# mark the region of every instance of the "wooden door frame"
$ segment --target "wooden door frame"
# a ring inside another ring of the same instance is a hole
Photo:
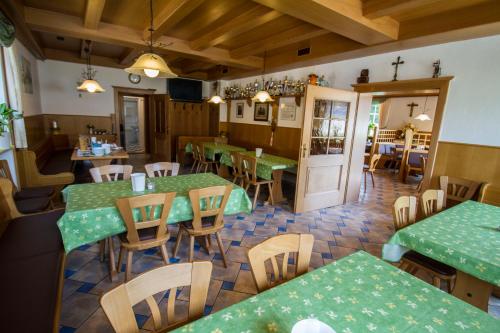
[[[431,177],[434,171],[435,164],[437,153],[438,140],[441,133],[441,128],[445,106],[447,99],[450,82],[455,77],[451,76],[436,78],[430,78],[407,80],[368,83],[364,84],[352,84],[353,90],[359,93],[387,93],[392,94],[396,92],[401,93],[409,91],[439,90],[437,103],[433,122],[431,143],[429,149],[428,161],[424,175],[422,186],[422,191],[430,187]]]
[[[121,147],[120,118],[122,109],[122,101],[119,96],[127,95],[141,97],[145,97],[145,105],[148,96],[153,95],[156,91],[156,89],[148,89],[134,88],[118,86],[112,86],[114,91],[114,109],[115,113],[114,118],[114,125],[115,133],[117,137],[117,144]]]

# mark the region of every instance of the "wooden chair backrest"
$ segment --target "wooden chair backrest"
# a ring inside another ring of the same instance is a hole
[[[424,173],[425,173],[425,171],[427,163],[428,157],[426,156],[421,155],[420,157],[421,167]]]
[[[257,182],[258,181],[257,172],[257,159],[254,157],[242,154],[239,154],[241,160],[242,172],[245,176],[247,180],[248,181],[253,184]]]
[[[215,216],[213,227],[222,227],[224,211],[228,200],[232,190],[232,185],[228,185],[224,186],[216,186],[198,189],[189,190],[189,195],[193,211],[193,217],[192,226],[195,231],[203,231],[202,218]]]
[[[416,218],[417,198],[413,196],[402,196],[395,200],[393,207],[393,220],[394,226],[396,231],[416,222]]]
[[[243,175],[242,164],[241,155],[237,152],[233,152],[230,152],[230,156],[233,169],[233,175]]]
[[[200,161],[206,161],[204,149],[204,147],[202,143],[194,143],[193,146],[193,152],[196,151],[196,155]]]
[[[282,234],[270,238],[251,248],[248,252],[248,257],[253,277],[259,292],[266,290],[279,282],[279,281],[288,279],[288,260],[291,253],[297,253],[295,265],[296,265],[295,276],[307,273],[315,237],[311,234]],[[266,261],[270,260],[272,268],[272,277],[269,281],[266,271]],[[276,257],[282,255],[281,275],[276,258]]]
[[[139,330],[133,309],[133,306],[145,300],[151,310],[155,331],[161,331],[166,328],[177,327],[186,322],[175,321],[175,303],[178,287],[190,286],[188,322],[202,317],[204,311],[212,269],[212,262],[203,261],[199,262],[174,264],[160,267],[144,273],[104,294],[100,300],[101,305],[116,333],[138,333]],[[168,296],[166,325],[162,325],[162,316],[157,303],[153,296],[166,290],[170,291]]]
[[[158,163],[147,164],[146,163],[145,168],[147,175],[151,178],[158,177],[173,176],[177,176],[179,171],[180,164],[179,163],[169,162],[156,162]]]
[[[377,165],[382,155],[380,154],[375,154],[371,156],[369,164],[369,169],[367,170],[371,172],[375,171]]]
[[[10,168],[7,160],[0,160],[0,177],[6,178],[6,179],[10,180],[11,183],[13,188],[14,193],[18,190],[14,184],[11,172],[10,173]]]
[[[440,185],[440,189],[444,191],[444,206],[447,207],[447,200],[462,202],[472,199],[480,185],[480,183],[473,181],[465,179],[458,178],[446,176],[439,176]]]
[[[129,180],[132,172],[133,167],[130,165],[107,165],[99,167],[91,168],[90,173],[95,183],[99,183],[113,181],[121,180],[120,176],[121,174],[123,180]]]
[[[4,206],[7,206],[9,219],[13,219],[22,216],[22,214],[18,210],[13,198],[13,194],[14,188],[12,182],[8,179],[0,176],[0,195]]]
[[[428,189],[422,193],[421,198],[422,211],[425,217],[428,217],[439,212],[443,210],[444,196],[444,191],[442,190]]]
[[[482,185],[480,192],[479,199],[478,201],[484,203],[492,205],[499,206],[500,208],[500,186],[495,186],[491,184],[487,183]]]
[[[167,220],[176,192],[165,193],[149,194],[140,196],[125,198],[121,198],[116,201],[118,209],[125,223],[127,230],[127,238],[130,244],[137,244],[141,242],[138,232],[139,229],[152,228],[157,228],[156,233],[156,238],[158,239],[165,235]],[[159,216],[157,219],[154,215]]]

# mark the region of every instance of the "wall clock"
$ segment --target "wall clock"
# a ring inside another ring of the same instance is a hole
[[[139,75],[134,74],[130,73],[128,76],[129,81],[133,84],[137,84],[140,83],[141,80],[141,76]]]

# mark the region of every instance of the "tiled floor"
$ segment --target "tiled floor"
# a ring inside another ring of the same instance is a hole
[[[416,182],[410,185],[400,183],[392,172],[379,172],[375,175],[377,188],[373,189],[370,184],[365,193],[362,189],[358,203],[324,209],[303,214],[292,214],[288,205],[260,206],[250,215],[240,215],[228,217],[225,221],[225,228],[221,233],[228,261],[228,268],[223,267],[218,250],[215,245],[209,255],[201,248],[195,247],[195,260],[212,260],[213,266],[212,278],[205,310],[206,314],[216,311],[247,298],[256,292],[245,254],[249,248],[270,236],[290,232],[310,232],[316,237],[310,265],[312,270],[361,249],[380,257],[382,246],[393,233],[391,210],[392,203],[398,196],[415,193]],[[77,249],[69,254],[66,269],[60,332],[96,333],[113,331],[99,305],[99,296],[119,283],[111,283],[108,277],[106,263],[101,263],[98,258],[98,246],[94,244]],[[134,256],[133,273],[140,273],[162,264],[160,256],[154,251],[148,250]],[[139,325],[144,332],[152,330],[152,322],[146,304],[139,304],[134,308]],[[186,308],[189,292],[188,287],[178,292],[178,314],[187,313],[181,309]],[[181,262],[187,259],[187,243],[183,241],[178,256]],[[493,300],[498,303],[491,306],[491,311],[500,312],[499,300]],[[171,256],[175,239],[170,239],[168,249]],[[166,299],[160,294],[157,299],[161,304],[165,304]],[[171,234],[175,236],[177,232],[173,226],[169,226]],[[141,157],[137,157],[135,162],[139,162]],[[122,282],[123,273],[119,277]]]

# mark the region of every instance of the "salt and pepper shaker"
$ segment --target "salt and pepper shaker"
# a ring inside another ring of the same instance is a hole
[[[147,185],[147,189],[153,191],[155,190],[155,185],[153,181],[152,183],[152,181],[148,179],[147,182],[146,187]]]

